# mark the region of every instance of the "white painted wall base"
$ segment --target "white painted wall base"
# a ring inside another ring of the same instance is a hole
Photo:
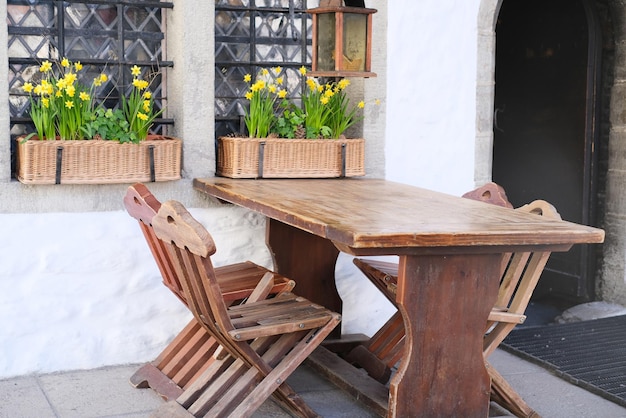
[[[0,378],[39,372],[94,368],[106,365],[151,361],[191,318],[189,312],[161,282],[161,276],[136,222],[125,211],[111,212],[32,214],[0,214],[0,252],[3,256],[0,266],[0,342]],[[220,265],[247,260],[271,267],[271,257],[264,243],[265,221],[263,217],[237,207],[219,207],[208,209],[193,209],[192,214],[211,231],[218,249],[213,262]],[[393,311],[388,305],[385,317],[385,304],[375,288],[352,266],[351,257],[342,256],[338,271],[338,287],[345,297],[346,313],[343,325],[345,332],[373,333]],[[355,304],[357,294],[360,305]],[[360,312],[360,306],[368,309]]]

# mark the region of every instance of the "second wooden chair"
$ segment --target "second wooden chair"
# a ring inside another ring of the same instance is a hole
[[[247,302],[243,304],[229,306],[222,293],[210,258],[216,249],[210,234],[189,213],[179,202],[169,201],[163,204],[153,219],[153,227],[156,235],[165,246],[173,263],[191,312],[204,329],[222,345],[230,355],[214,361],[208,369],[174,401],[169,401],[153,415],[159,417],[187,416],[242,417],[250,416],[270,395],[275,394],[282,405],[298,416],[318,416],[284,382],[291,374],[341,321],[339,315],[294,294],[286,292],[269,299],[264,299],[272,287],[274,274],[267,272]]]
[[[167,400],[175,399],[189,386],[210,366],[219,347],[218,343],[201,325],[196,319],[192,318],[188,324],[160,354],[155,360],[141,367],[130,379],[132,385],[139,388],[150,387]],[[161,202],[155,197],[145,185],[138,183],[129,187],[124,198],[124,205],[128,213],[137,220],[162,276],[163,284],[179,298],[183,304],[188,305],[187,299],[172,260],[163,243],[156,237],[151,222],[161,206]],[[215,268],[215,272],[222,294],[228,304],[236,303],[250,296],[262,278],[270,270],[249,261]],[[274,287],[270,290],[270,295],[291,291],[296,282],[275,273],[274,278]]]

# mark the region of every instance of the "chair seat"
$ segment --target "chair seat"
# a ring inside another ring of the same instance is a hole
[[[266,268],[249,261],[246,261],[215,268],[215,272],[219,286],[225,301],[235,301],[242,300],[248,297],[254,290],[263,276],[267,273],[271,271]],[[270,292],[271,294],[275,294],[293,289],[295,285],[294,281],[276,273],[272,272],[274,278],[274,285]]]
[[[282,293],[276,297],[258,302],[228,307],[228,311],[234,330],[228,331],[231,338],[239,341],[304,330],[320,327],[328,323],[335,314],[327,309],[315,304],[304,298],[290,293]]]

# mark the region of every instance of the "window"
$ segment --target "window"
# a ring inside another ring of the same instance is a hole
[[[104,71],[110,79],[96,91],[96,101],[116,108],[121,96],[130,91],[132,79],[130,68],[134,65],[151,68],[151,72],[158,73],[161,68],[173,66],[172,62],[166,61],[164,42],[165,9],[173,7],[172,2],[106,0],[95,2],[47,0],[7,0],[9,74],[9,85],[11,138],[32,131],[32,126],[28,113],[29,104],[28,95],[21,89],[25,82],[38,82],[40,64],[45,60],[56,60],[65,57],[74,62],[80,61],[83,65],[84,84],[90,84],[92,79]],[[151,89],[154,94],[156,109],[164,108],[166,101],[165,78],[161,72],[152,82]],[[165,133],[166,125],[173,124],[172,120],[162,118],[156,120],[152,130],[158,133]],[[15,172],[15,143],[11,140],[12,172]]]
[[[241,119],[248,103],[244,96],[249,86],[243,80],[245,74],[256,75],[261,68],[280,66],[285,69],[285,82],[289,91],[299,91],[302,87],[298,68],[311,62],[311,18],[306,12],[307,0],[217,0],[215,7],[215,136],[222,136],[234,132],[242,132]]]

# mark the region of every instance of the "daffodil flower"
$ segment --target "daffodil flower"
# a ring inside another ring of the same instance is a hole
[[[89,94],[85,92],[81,92],[79,95],[79,97],[82,101],[86,101],[90,100],[90,96]]]
[[[251,75],[249,74],[245,74],[244,77],[244,81],[246,82],[250,82],[251,80]]]
[[[74,102],[70,100],[69,100],[65,102],[65,107],[69,109],[72,109],[74,106]]]
[[[66,58],[64,58],[61,62],[61,66],[65,68],[70,67],[70,61]]]
[[[28,82],[23,84],[22,88],[25,92],[30,93],[32,92],[34,87],[33,87],[32,83]]]
[[[52,63],[47,60],[46,60],[44,61],[43,61],[40,67],[39,71],[45,73],[51,70],[52,68]]]
[[[134,65],[131,69],[131,73],[134,77],[138,77],[141,73],[141,68],[136,65]]]

